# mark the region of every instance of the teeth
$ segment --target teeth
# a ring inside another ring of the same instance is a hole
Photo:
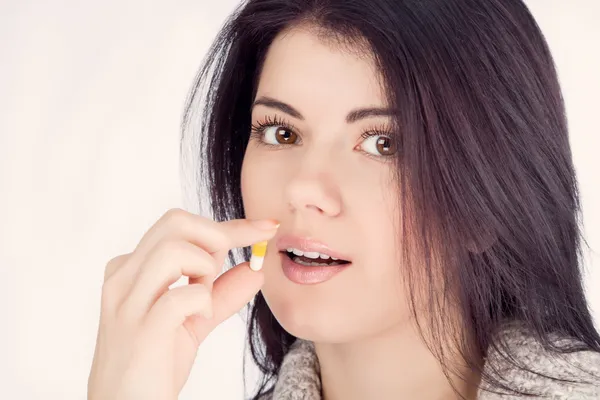
[[[286,248],[287,252],[292,253],[297,256],[304,256],[308,258],[315,259],[322,259],[327,260],[330,258],[334,260],[339,260],[338,258],[332,257],[328,255],[317,252],[304,252],[300,250],[293,248]]]

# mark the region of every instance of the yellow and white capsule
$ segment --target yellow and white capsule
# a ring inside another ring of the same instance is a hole
[[[252,253],[250,261],[250,268],[255,271],[257,271],[261,269],[263,265],[265,254],[266,256],[267,245],[268,241],[263,241],[257,243],[252,246]]]

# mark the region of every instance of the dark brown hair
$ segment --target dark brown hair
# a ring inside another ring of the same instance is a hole
[[[587,349],[600,352],[600,337],[593,324],[583,290],[580,271],[582,238],[578,190],[570,151],[564,105],[552,57],[537,23],[521,0],[252,0],[244,2],[230,17],[216,39],[198,75],[187,103],[183,124],[184,139],[200,138],[201,179],[198,188],[208,187],[212,214],[217,221],[244,217],[240,183],[242,162],[250,131],[252,105],[264,57],[272,41],[282,31],[301,24],[313,26],[320,35],[341,45],[366,44],[379,67],[391,108],[397,109],[397,180],[402,214],[398,241],[408,285],[411,309],[429,346],[449,374],[453,367],[445,364],[449,352],[458,352],[473,370],[479,370],[490,345],[501,346],[491,340],[506,322],[519,321],[550,349],[560,353]],[[248,325],[251,354],[265,377],[257,395],[270,392],[286,352],[296,339],[279,325],[259,292],[250,307]],[[550,332],[574,338],[579,345],[559,348],[548,340]],[[513,391],[487,373],[481,377],[495,388]],[[447,337],[455,332],[455,344],[445,347],[436,338]],[[452,311],[459,319],[440,318]],[[525,369],[507,354],[507,360]],[[425,306],[429,313],[414,312]],[[232,252],[231,263],[237,263],[236,254]],[[249,259],[248,248],[240,256]]]

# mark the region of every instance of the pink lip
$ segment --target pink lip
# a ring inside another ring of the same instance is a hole
[[[348,255],[345,255],[334,250],[324,243],[308,237],[304,237],[289,235],[285,235],[276,240],[276,245],[279,251],[286,251],[287,248],[294,248],[306,252],[318,252],[324,254],[340,259],[340,260],[351,261]]]
[[[306,252],[317,252],[337,258],[341,260],[350,261],[349,256],[338,252],[332,249],[324,243],[308,237],[304,237],[289,235],[284,235],[276,240],[276,246],[279,251],[284,275],[291,281],[298,284],[316,284],[324,282],[328,280],[351,265],[351,263],[331,266],[307,266],[296,263],[285,253],[288,248],[294,248]]]
[[[284,252],[279,253],[282,264],[282,269],[285,276],[291,281],[298,284],[305,284],[305,285],[322,283],[330,279],[334,276],[348,267],[353,264],[346,264],[331,266],[307,266],[298,264],[291,260]]]

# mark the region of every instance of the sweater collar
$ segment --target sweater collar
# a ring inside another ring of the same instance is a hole
[[[502,343],[518,361],[537,372],[555,377],[580,380],[585,378],[590,382],[586,384],[571,384],[566,382],[554,381],[534,373],[516,369],[506,360],[499,346],[490,346],[484,366],[484,372],[500,377],[500,381],[512,388],[541,395],[546,395],[551,398],[591,400],[600,398],[600,354],[589,351],[576,352],[560,357],[546,350],[525,329],[512,325],[500,334],[498,343]],[[272,400],[322,400],[319,362],[312,342],[298,339],[293,344],[283,360],[272,396]],[[499,393],[495,393],[485,390],[485,386],[481,386],[478,392],[477,400],[498,400],[508,398]],[[555,336],[549,337],[558,344],[573,344],[577,342]],[[595,374],[595,378],[587,374],[585,370]]]

